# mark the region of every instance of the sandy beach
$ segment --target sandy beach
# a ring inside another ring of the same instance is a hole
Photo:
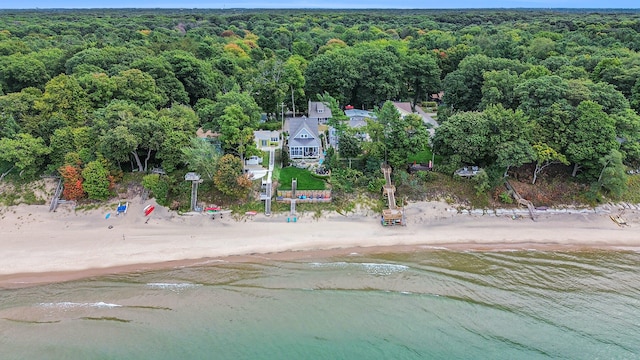
[[[56,212],[49,212],[48,205],[22,205],[0,209],[0,287],[12,287],[113,273],[199,264],[215,261],[254,261],[273,258],[291,259],[317,256],[319,251],[339,254],[352,252],[391,251],[409,251],[416,248],[443,248],[459,250],[490,249],[540,249],[589,248],[640,249],[640,210],[634,205],[605,205],[595,209],[551,209],[539,212],[534,222],[525,210],[463,211],[443,202],[416,202],[406,206],[407,227],[382,227],[379,221],[379,215],[370,211],[359,211],[345,216],[335,213],[326,213],[320,218],[311,213],[299,214],[295,222],[288,222],[285,214],[245,216],[227,216],[213,220],[207,215],[180,215],[150,201],[142,202],[138,199],[131,199],[127,214],[116,215],[114,209],[76,210],[70,205],[61,205]],[[151,203],[157,207],[150,217],[145,217],[143,208]],[[628,224],[620,227],[609,216],[621,215]]]

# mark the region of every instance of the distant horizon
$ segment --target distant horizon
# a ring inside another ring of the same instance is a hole
[[[481,9],[553,9],[640,10],[640,4],[635,0],[611,0],[605,3],[598,0],[489,0],[482,1],[472,0],[453,0],[437,3],[433,6],[421,4],[417,6],[416,1],[412,0],[398,0],[394,1],[374,0],[364,0],[347,2],[336,0],[295,0],[291,1],[281,0],[266,1],[260,0],[213,1],[193,0],[178,1],[174,0],[140,0],[136,2],[136,6],[131,6],[132,1],[120,0],[86,1],[78,0],[25,0],[14,2],[10,5],[1,7],[2,10],[91,9],[190,9],[198,10],[219,9],[314,9],[334,10],[365,9],[405,10],[409,9],[424,10]]]
[[[27,11],[32,10],[590,10],[595,11],[602,10],[607,11],[618,10],[622,11],[627,10],[636,11],[640,11],[640,7],[636,8],[594,7],[458,7],[426,8],[394,7],[395,8],[369,7],[339,7],[245,7],[225,7],[221,8],[215,7],[36,7],[32,8],[0,8],[0,11],[11,10]]]

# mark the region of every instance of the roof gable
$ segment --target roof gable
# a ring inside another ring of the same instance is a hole
[[[320,119],[323,118],[331,118],[332,114],[331,110],[328,106],[321,102],[317,102],[309,101],[308,112],[310,118]]]
[[[400,113],[402,117],[403,117],[409,114],[412,114],[413,112],[411,108],[411,104],[408,102],[393,102],[393,104]]]
[[[308,118],[302,118],[291,118],[289,124],[289,133],[292,138],[296,138],[298,133],[303,129],[306,129],[307,132],[317,138],[318,131],[318,127],[317,123],[314,119]]]
[[[306,118],[292,118],[290,121],[290,133],[289,142],[290,146],[319,146],[317,120]]]
[[[296,139],[312,139],[317,137],[310,133],[309,129],[302,127],[293,137]]]

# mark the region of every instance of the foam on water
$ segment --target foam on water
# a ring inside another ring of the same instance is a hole
[[[77,302],[54,302],[50,303],[40,303],[37,305],[43,307],[68,309],[75,308],[113,308],[122,307],[122,305],[102,302],[85,303]]]
[[[405,271],[409,269],[409,267],[405,265],[396,264],[376,263],[362,263],[361,265],[366,269],[368,273],[376,275],[389,275],[391,274]]]
[[[409,267],[405,265],[384,263],[361,263],[339,262],[333,262],[325,263],[316,262],[308,264],[312,267],[323,268],[347,268],[351,267],[358,268],[362,268],[366,272],[373,275],[389,275],[391,274],[405,271],[409,269]]]
[[[190,289],[202,286],[201,284],[185,283],[147,283],[146,286],[153,289],[157,289],[170,290],[174,291],[179,290]]]

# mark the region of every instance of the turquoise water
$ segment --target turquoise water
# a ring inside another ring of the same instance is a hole
[[[600,251],[564,252],[521,251],[507,252],[462,252],[431,250],[412,253],[349,256],[301,261],[253,263],[213,263],[206,266],[102,277],[21,289],[0,290],[0,359],[429,359],[640,359],[640,254],[632,252]]]

